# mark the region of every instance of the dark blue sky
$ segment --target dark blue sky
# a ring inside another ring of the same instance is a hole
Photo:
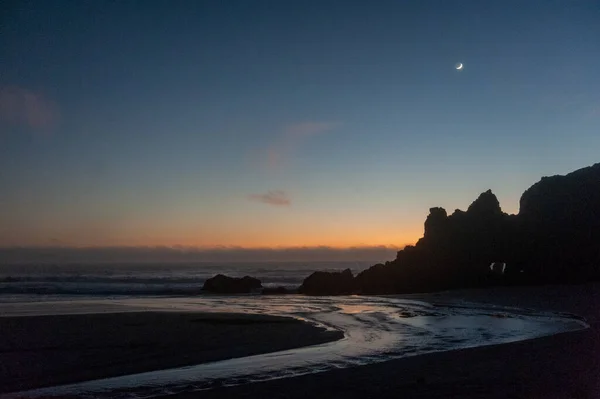
[[[465,208],[481,192],[491,187],[506,212],[517,212],[520,193],[543,175],[562,173],[597,162],[600,150],[600,6],[597,1],[214,1],[23,1],[4,4],[0,19],[0,245],[222,245],[263,246],[404,244],[418,239],[428,207]],[[460,72],[453,67],[461,61],[465,67]]]

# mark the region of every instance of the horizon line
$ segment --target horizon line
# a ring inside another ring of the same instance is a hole
[[[208,251],[231,250],[304,250],[326,249],[335,250],[360,249],[402,249],[415,243],[398,245],[391,244],[369,245],[329,246],[331,245],[309,245],[305,246],[301,245],[283,246],[250,246],[228,245],[200,246],[175,244],[171,245],[62,245],[58,244],[50,245],[12,245],[4,246],[0,245],[0,250],[21,249],[69,249],[78,250],[119,249],[160,249],[183,250]]]
[[[379,246],[331,247],[327,246],[299,247],[263,247],[259,248],[239,247],[198,247],[140,246],[96,247],[61,247],[57,246],[49,247],[0,247],[0,264],[41,263],[68,263],[143,262],[179,262],[183,261],[196,262],[289,262],[293,261],[304,262],[357,261],[379,262],[393,259],[401,248],[396,246]]]

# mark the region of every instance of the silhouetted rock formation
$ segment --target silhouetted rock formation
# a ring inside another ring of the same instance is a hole
[[[486,283],[490,279],[489,266],[493,261],[505,261],[511,245],[512,217],[502,212],[496,196],[489,190],[480,195],[469,207],[466,212],[457,209],[450,217],[442,207],[431,208],[430,213],[425,222],[425,230],[424,235],[415,246],[408,246],[398,253],[396,260],[384,264],[376,265],[358,275],[356,284],[360,292],[369,294],[398,293],[430,291],[459,287],[479,286]]]
[[[545,177],[528,189],[521,197],[519,217],[523,233],[523,267],[530,280],[543,280],[552,282],[589,280],[599,278],[600,272],[600,163],[576,171],[564,176]]]
[[[326,272],[318,271],[313,273],[305,279],[303,283],[299,289],[299,293],[311,295],[331,295],[350,294],[355,290],[354,279],[353,275],[350,269],[347,269],[342,272]]]
[[[247,276],[240,278],[229,277],[221,274],[219,274],[205,281],[202,290],[207,292],[227,294],[244,293],[250,293],[261,289],[262,285],[260,280]]]
[[[349,270],[344,277],[316,272],[304,281],[302,292],[313,294],[339,294],[351,292],[372,294],[408,293],[485,286],[497,284],[540,284],[557,282],[580,281],[600,278],[600,163],[563,176],[545,177],[524,192],[520,201],[519,215],[504,214],[495,195],[489,190],[483,193],[465,211],[457,210],[449,216],[444,208],[431,208],[425,223],[424,235],[416,244],[399,251],[394,261],[375,265],[359,274],[352,280]],[[506,263],[501,272],[489,266],[495,262]]]

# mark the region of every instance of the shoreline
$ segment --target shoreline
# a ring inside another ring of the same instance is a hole
[[[297,319],[286,317],[229,313],[211,313],[160,311],[135,311],[112,313],[93,313],[0,317],[0,328],[3,338],[0,344],[0,394],[38,388],[199,364],[233,358],[249,356],[326,343],[343,338],[343,332],[327,330]]]
[[[556,285],[525,287],[497,287],[489,290],[479,289],[448,291],[431,294],[414,294],[398,296],[407,299],[452,302],[466,301],[501,306],[512,306],[547,311],[555,311],[573,314],[584,318],[589,328],[577,331],[560,333],[544,337],[515,342],[419,355],[360,367],[336,370],[281,380],[275,380],[234,387],[163,397],[165,399],[205,399],[273,397],[279,392],[286,392],[285,399],[302,399],[308,397],[336,399],[375,397],[379,399],[406,398],[428,399],[432,398],[500,399],[511,398],[534,399],[591,399],[600,397],[600,287],[600,283],[588,283],[577,285]]]
[[[600,284],[585,284],[576,286],[505,287],[395,296],[410,300],[424,300],[430,303],[465,305],[470,303],[495,305],[573,314],[585,318],[588,329],[510,343],[438,352],[408,357],[375,364],[242,385],[167,396],[171,399],[275,396],[281,392],[288,392],[287,398],[303,398],[307,395],[316,397],[341,398],[374,396],[396,398],[400,391],[407,397],[464,397],[469,398],[496,397],[551,398],[591,397],[586,393],[600,394],[599,384],[595,382],[596,372],[600,372],[597,356],[600,351],[600,311]],[[234,326],[238,333],[250,326],[270,326],[267,330],[281,338],[281,327],[295,323],[306,324],[297,320],[271,316],[244,315],[228,313],[186,313],[166,311],[146,311],[114,314],[110,313],[83,316],[121,317],[126,319],[136,315],[167,314],[201,318],[204,325]],[[257,339],[266,339],[263,333],[251,336],[245,332],[249,347],[257,349]],[[228,351],[238,346],[239,335],[227,336],[225,344]],[[155,359],[159,370],[177,366],[165,364],[163,358]],[[556,397],[549,394],[554,391],[563,392]],[[290,342],[290,337],[283,333],[285,341]],[[180,362],[180,353],[172,357]],[[82,317],[72,315],[51,317]],[[169,325],[167,330],[172,332],[173,326]],[[46,385],[60,385],[56,382]],[[558,381],[556,375],[563,376]],[[191,364],[204,363],[195,361]]]

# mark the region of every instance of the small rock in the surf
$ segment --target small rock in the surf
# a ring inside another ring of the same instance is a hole
[[[310,295],[331,295],[350,294],[355,291],[355,283],[353,275],[350,269],[347,269],[341,272],[330,272],[318,271],[313,273],[305,279],[302,285],[299,289],[299,293]]]

